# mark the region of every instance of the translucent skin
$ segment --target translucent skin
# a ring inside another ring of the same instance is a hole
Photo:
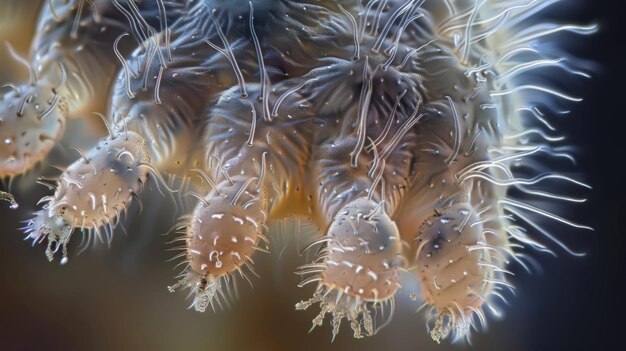
[[[23,173],[30,169],[34,164],[45,158],[63,133],[65,126],[65,102],[55,97],[55,83],[39,81],[36,85],[23,85],[0,96],[0,126],[0,136],[3,146],[0,150],[0,167],[3,176],[15,176]]]
[[[399,272],[397,268],[403,266],[399,234],[395,225],[388,217],[383,214],[375,212],[375,204],[361,204],[357,202],[346,209],[348,213],[340,217],[331,227],[328,234],[331,239],[328,246],[329,254],[325,261],[327,267],[322,275],[324,284],[330,287],[339,289],[352,296],[358,297],[365,301],[383,301],[392,297],[400,286]],[[368,212],[358,212],[366,208]],[[355,248],[347,251],[346,248]]]
[[[301,285],[317,284],[314,296],[295,305],[300,310],[320,305],[313,326],[321,325],[327,313],[332,316],[333,337],[339,332],[343,318],[348,320],[356,338],[376,333],[378,308],[392,307],[405,278],[419,281],[424,305],[428,307],[430,335],[435,341],[466,336],[471,328],[485,323],[487,310],[495,310],[494,299],[510,287],[506,265],[512,260],[522,263],[519,246],[548,251],[522,224],[571,251],[535,222],[531,214],[584,230],[588,228],[524,202],[531,196],[569,201],[573,200],[538,188],[544,182],[584,183],[546,170],[540,157],[570,157],[549,144],[561,140],[542,131],[532,121],[549,125],[545,116],[554,99],[577,100],[546,85],[527,83],[554,68],[577,76],[584,75],[554,56],[558,51],[543,47],[550,33],[568,31],[587,35],[594,27],[552,27],[532,23],[532,16],[553,1],[349,1],[189,0],[165,20],[162,2],[142,2],[142,11],[130,10],[128,31],[139,40],[135,50],[122,53],[108,105],[108,134],[62,173],[54,195],[43,199],[45,203],[24,229],[34,241],[48,240],[48,258],[61,247],[67,262],[67,245],[74,229],[84,229],[89,240],[112,232],[133,197],[139,197],[145,182],[171,179],[166,188],[197,199],[196,206],[177,224],[184,268],[171,290],[187,287],[198,312],[222,303],[224,290],[235,273],[247,278],[256,251],[268,251],[269,221],[298,215],[318,228],[318,237],[309,247],[317,247],[317,257],[297,271],[304,277]],[[84,86],[99,85],[103,73],[85,68]],[[102,36],[106,45],[118,46],[122,35]],[[68,81],[69,91],[91,91]],[[75,101],[82,103],[92,97],[75,93]],[[46,147],[39,145],[37,157],[45,157]],[[11,108],[20,100],[14,91]],[[87,30],[85,40],[98,34]],[[146,22],[146,14],[160,14]]]
[[[119,220],[120,214],[126,211],[132,197],[141,192],[147,179],[148,170],[143,166],[150,163],[150,156],[143,138],[132,131],[100,140],[96,146],[81,158],[68,167],[61,175],[54,195],[41,199],[45,204],[42,212],[27,224],[26,231],[33,240],[42,240],[47,237],[49,242],[56,241],[65,247],[70,239],[71,231],[67,232],[67,228],[78,228],[92,232],[102,241],[105,233],[106,239],[111,240],[113,228]],[[53,260],[53,253],[49,245],[47,253],[49,260]],[[68,259],[64,247],[64,259]]]
[[[96,111],[102,112],[103,97],[107,96],[112,78],[119,69],[120,63],[113,48],[114,42],[121,34],[131,32],[131,24],[120,7],[130,4],[120,0],[117,8],[112,1],[99,0],[95,1],[75,0],[67,2],[54,0],[42,6],[30,51],[29,60],[23,62],[29,66],[30,81],[5,92],[0,105],[0,117],[3,121],[3,127],[0,133],[3,140],[13,140],[0,155],[0,176],[15,176],[30,170],[34,165],[46,158],[53,146],[61,139],[67,118],[82,113]],[[159,12],[157,8],[140,4],[136,8],[148,24],[159,24]],[[126,56],[134,47],[137,41],[126,40],[114,46],[121,56]],[[170,18],[174,19],[178,12],[169,4]],[[21,134],[23,130],[29,130],[25,136]]]
[[[262,229],[260,224],[266,222],[261,212],[265,204],[259,201],[245,208],[236,202],[234,203],[220,195],[214,194],[204,199],[207,205],[201,203],[196,209],[189,228],[189,255],[190,269],[201,275],[207,275],[220,276],[231,273],[239,268],[245,261],[251,257],[259,242]],[[238,189],[233,185],[225,184],[220,187],[223,191],[231,190],[230,194],[234,195]]]
[[[423,299],[434,306],[439,313],[437,322],[430,335],[437,341],[451,333],[466,333],[471,326],[466,316],[480,310],[483,304],[483,296],[489,296],[494,285],[488,283],[496,280],[503,272],[499,267],[502,265],[497,256],[476,246],[486,241],[482,225],[476,225],[478,218],[471,205],[460,203],[451,206],[434,215],[423,223],[416,238],[418,249],[415,260],[420,275]]]

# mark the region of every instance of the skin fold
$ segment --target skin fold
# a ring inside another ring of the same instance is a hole
[[[146,184],[172,196],[186,213],[174,226],[181,271],[170,290],[188,289],[195,311],[223,305],[235,275],[251,281],[256,251],[271,251],[269,223],[295,217],[315,226],[316,235],[306,246],[312,261],[298,269],[302,286],[315,285],[314,295],[296,304],[296,310],[319,309],[312,326],[320,326],[329,314],[333,337],[339,333],[343,319],[347,320],[355,338],[373,335],[386,323],[379,312],[392,309],[407,278],[420,283],[420,298],[427,311],[429,335],[437,342],[462,338],[485,324],[489,313],[498,314],[496,300],[512,288],[507,267],[513,261],[525,266],[522,246],[549,253],[545,238],[571,253],[542,223],[546,220],[575,229],[590,229],[537,206],[533,198],[577,202],[556,192],[558,185],[587,186],[558,172],[558,160],[571,158],[547,121],[559,103],[579,100],[537,77],[581,77],[587,74],[565,59],[552,33],[591,34],[595,27],[551,25],[536,17],[556,1],[314,0],[194,0],[182,1],[52,1],[41,9],[29,57],[20,60],[31,73],[29,83],[8,86],[0,101],[0,176],[18,177],[43,160],[62,137],[69,118],[105,100],[107,113],[101,117],[107,133],[92,143],[75,148],[78,154],[49,185],[54,194],[46,196],[23,230],[34,243],[47,241],[47,257],[52,261],[59,250],[66,264],[70,239],[80,233],[84,242],[109,241],[132,203],[139,203]]]

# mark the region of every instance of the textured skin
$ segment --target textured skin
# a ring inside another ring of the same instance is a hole
[[[570,158],[557,143],[562,140],[538,128],[562,101],[578,101],[536,77],[587,76],[563,60],[558,41],[549,38],[556,33],[589,34],[595,27],[546,25],[538,15],[557,1],[443,0],[300,1],[278,0],[191,0],[180,2],[130,1],[71,1],[66,5],[42,9],[28,64],[33,68],[32,81],[7,92],[0,103],[1,121],[0,175],[12,177],[25,172],[47,155],[63,133],[66,117],[108,95],[107,135],[92,145],[57,178],[54,195],[43,198],[43,207],[27,224],[24,231],[36,242],[47,240],[49,260],[60,247],[67,263],[67,245],[74,231],[81,231],[88,241],[109,239],[133,198],[139,198],[146,182],[178,195],[196,199],[195,207],[176,224],[184,268],[171,290],[189,288],[196,311],[221,304],[234,273],[248,279],[256,251],[269,251],[269,222],[294,216],[305,219],[317,228],[316,257],[296,272],[304,277],[301,285],[318,284],[314,296],[295,305],[300,310],[319,304],[321,311],[312,324],[321,325],[327,313],[332,315],[333,336],[339,332],[342,320],[347,318],[356,338],[376,333],[381,324],[376,311],[391,306],[405,278],[420,281],[423,306],[429,306],[429,332],[434,340],[463,337],[486,321],[485,310],[497,311],[494,299],[511,287],[506,266],[512,260],[525,265],[518,253],[522,246],[549,251],[536,237],[544,236],[571,251],[547,232],[537,218],[588,230],[528,201],[532,196],[560,201],[577,201],[554,192],[555,182],[587,186],[547,169],[545,160]],[[44,119],[41,115],[50,91],[53,99]]]
[[[67,118],[94,107],[95,102],[100,101],[109,94],[110,85],[119,65],[112,44],[119,35],[131,31],[131,27],[123,13],[113,5],[125,1],[72,1],[66,2],[55,0],[42,7],[29,55],[30,82],[16,87],[0,98],[3,126],[0,135],[1,140],[12,140],[0,152],[3,166],[0,175],[13,176],[27,171],[46,157],[54,145],[61,138]],[[148,24],[159,25],[159,11],[153,6],[149,7],[138,5],[137,10]],[[135,46],[129,40],[116,47],[119,53],[125,57]]]

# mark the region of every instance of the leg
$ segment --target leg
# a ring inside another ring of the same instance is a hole
[[[133,196],[141,192],[148,176],[150,159],[144,139],[134,132],[122,133],[100,140],[98,144],[81,158],[68,167],[59,178],[54,196],[44,197],[41,201],[46,202],[42,210],[36,213],[24,229],[29,238],[37,242],[48,239],[48,246],[46,252],[48,259],[52,260],[55,252],[62,247],[63,251],[62,263],[67,262],[67,245],[75,227],[87,231],[89,236],[95,235],[102,241],[102,231],[110,238],[122,212],[125,212]]]
[[[248,97],[242,97],[237,87],[224,92],[217,103],[210,109],[205,138],[208,164],[207,170],[198,173],[211,188],[206,195],[195,195],[200,201],[193,212],[182,226],[185,230],[184,256],[187,264],[180,281],[169,289],[173,291],[180,286],[188,287],[194,296],[193,307],[200,312],[220,299],[222,286],[228,283],[232,274],[238,272],[247,279],[244,269],[252,270],[252,258],[255,251],[266,251],[258,245],[265,239],[267,218],[281,216],[301,191],[308,151],[311,117],[305,106],[294,103],[301,99],[298,94],[292,94],[271,121],[264,120],[259,112],[263,107],[258,98],[262,91],[258,85],[248,85]],[[276,89],[284,89],[279,84]]]
[[[342,105],[349,103],[339,119],[328,118],[318,132],[317,151],[313,158],[315,176],[311,187],[318,203],[316,219],[319,227],[326,231],[326,235],[318,241],[324,245],[319,256],[314,263],[302,267],[302,274],[311,275],[301,285],[317,282],[318,286],[313,298],[295,305],[297,309],[306,309],[316,303],[320,304],[321,312],[313,321],[314,326],[321,325],[326,312],[333,315],[333,338],[339,331],[341,320],[347,317],[357,338],[374,333],[371,311],[384,305],[393,305],[394,297],[400,286],[400,270],[405,264],[399,232],[390,216],[396,209],[404,194],[411,163],[410,151],[415,142],[412,126],[419,120],[418,110],[420,98],[415,90],[410,90],[402,78],[389,71],[372,71],[365,61],[352,63],[364,71],[363,87],[359,102],[341,101]],[[332,69],[344,70],[347,65],[338,65]]]

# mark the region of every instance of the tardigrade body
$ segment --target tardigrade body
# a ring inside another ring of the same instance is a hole
[[[59,176],[52,194],[42,199],[44,204],[24,228],[34,242],[47,240],[50,261],[61,247],[65,263],[72,233],[80,230],[88,239],[110,237],[133,198],[139,198],[147,182],[196,199],[198,204],[178,224],[185,268],[171,289],[190,288],[196,311],[219,304],[234,273],[243,276],[252,269],[255,252],[268,250],[269,221],[301,216],[318,228],[317,258],[299,269],[303,284],[317,284],[313,297],[296,304],[296,309],[320,308],[313,325],[321,325],[326,314],[331,314],[334,336],[345,317],[357,338],[377,331],[376,309],[391,304],[407,278],[419,281],[424,306],[429,306],[429,332],[434,340],[467,335],[471,327],[486,323],[485,311],[496,311],[493,300],[510,288],[507,266],[512,259],[524,265],[521,247],[550,251],[540,240],[543,236],[569,251],[544,228],[545,220],[583,229],[587,228],[550,212],[540,200],[581,202],[559,194],[554,184],[586,185],[548,169],[569,157],[548,119],[563,103],[580,100],[556,89],[556,79],[587,76],[563,56],[559,43],[564,33],[589,34],[596,28],[543,23],[541,17],[557,0],[335,0],[192,0],[177,2],[120,0],[116,1],[50,1],[42,10],[29,59],[22,59],[31,71],[30,83],[9,86],[0,103],[0,175],[15,177],[43,159],[61,136],[70,115],[96,101],[108,101],[107,135],[90,145]]]

